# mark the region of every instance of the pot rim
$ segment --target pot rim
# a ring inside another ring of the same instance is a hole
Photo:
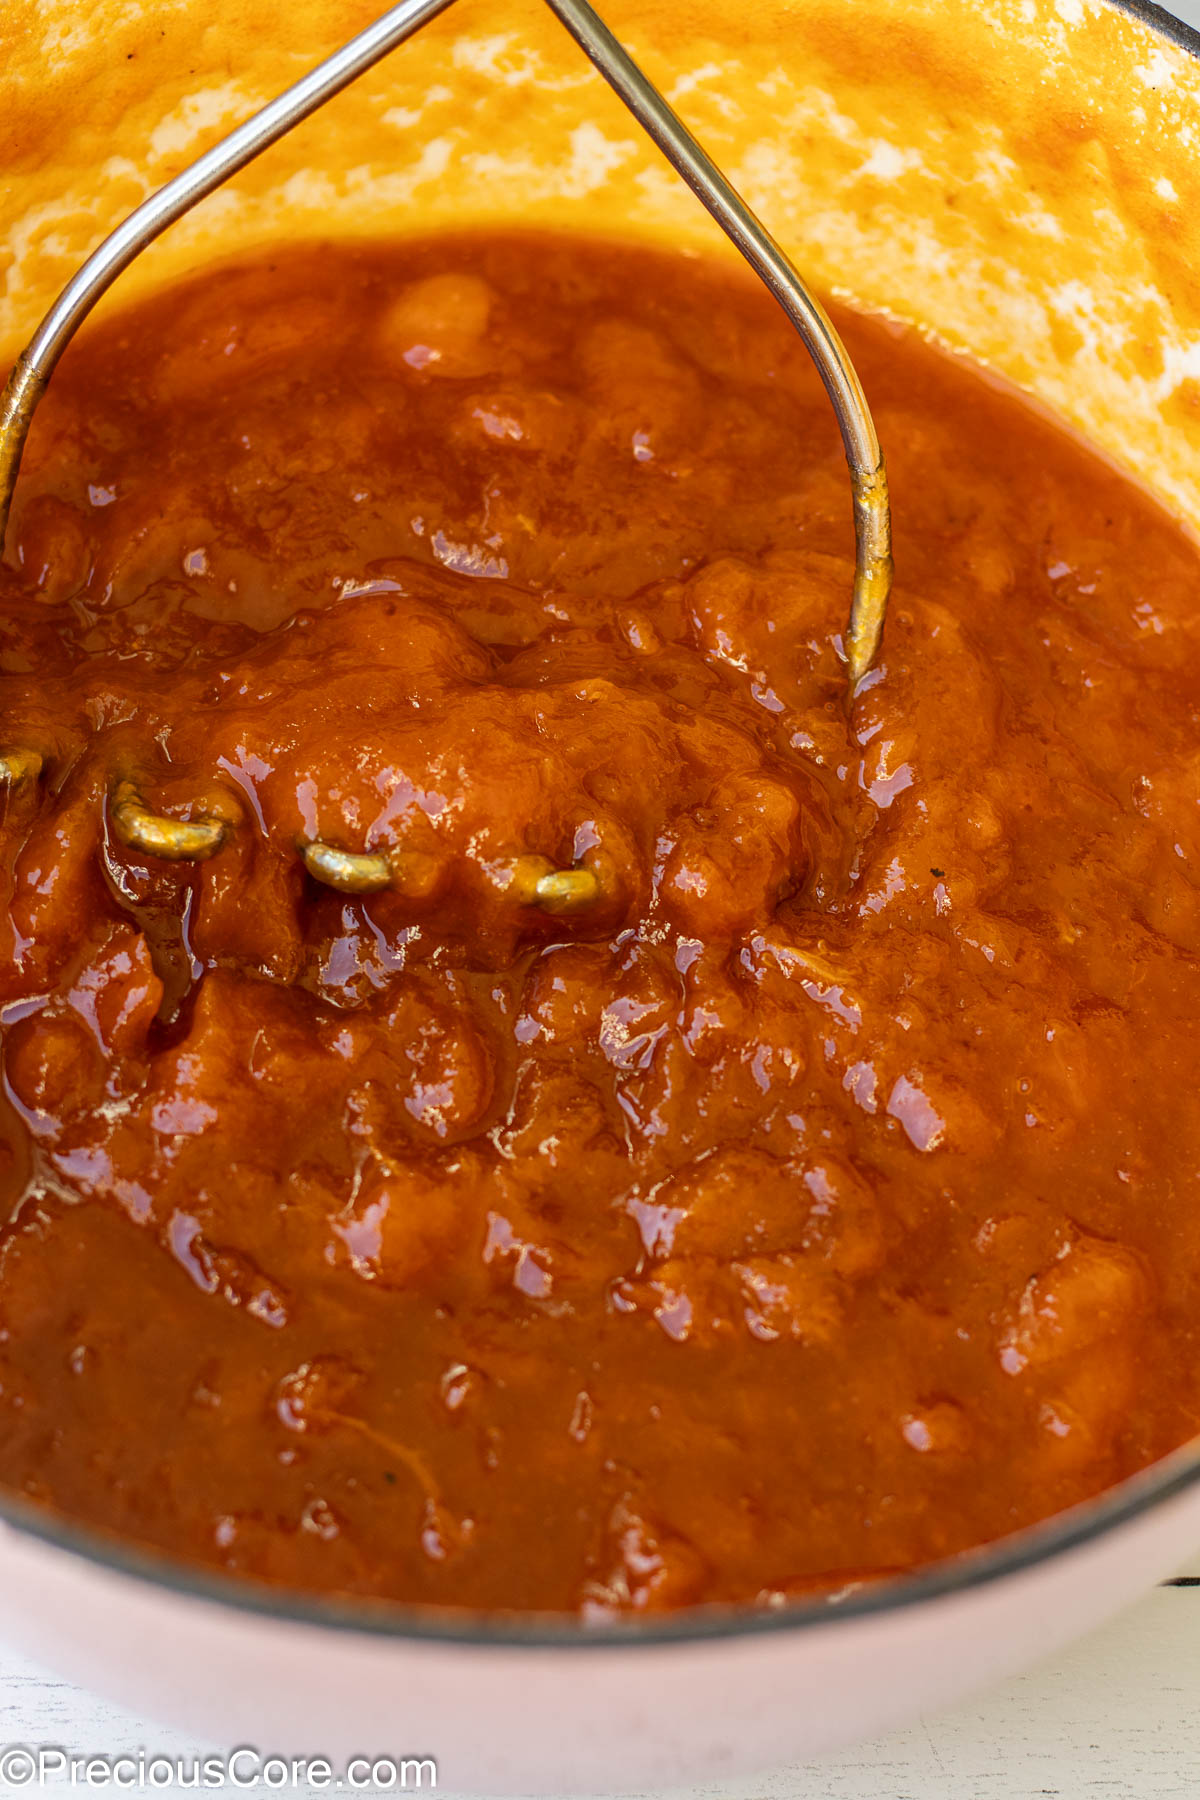
[[[127,1575],[165,1592],[280,1623],[288,1622],[388,1639],[456,1645],[482,1650],[602,1650],[694,1644],[783,1633],[890,1615],[901,1609],[955,1596],[1031,1570],[1069,1551],[1080,1549],[1200,1484],[1200,1441],[1198,1437],[1092,1499],[1000,1539],[902,1575],[847,1586],[845,1593],[790,1601],[776,1609],[743,1603],[685,1609],[648,1622],[630,1618],[594,1625],[563,1614],[474,1613],[463,1609],[422,1607],[391,1600],[313,1594],[226,1575],[69,1520],[0,1489],[0,1524],[116,1575]],[[1104,0],[1107,5],[1134,18],[1200,61],[1200,31],[1150,0]]]

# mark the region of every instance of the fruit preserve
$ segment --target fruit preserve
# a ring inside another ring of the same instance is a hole
[[[1193,1075],[1200,996],[1200,556],[1139,490],[979,374],[892,327],[845,320],[892,471],[898,577],[879,664],[850,697],[841,647],[854,567],[848,479],[828,404],[801,346],[765,295],[692,257],[549,238],[476,236],[385,246],[312,246],[203,277],[95,325],[68,354],[35,422],[0,575],[0,1024],[0,1483],[61,1515],[225,1571],[291,1587],[449,1606],[617,1614],[836,1591],[991,1540],[1093,1494],[1190,1437],[1200,1412],[1200,1100]],[[156,851],[144,820],[205,824],[210,838],[182,856]]]

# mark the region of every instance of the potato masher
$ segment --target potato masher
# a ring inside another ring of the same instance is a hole
[[[546,0],[551,9],[763,282],[801,336],[833,404],[850,470],[857,562],[845,650],[851,689],[870,668],[878,649],[892,578],[890,509],[884,460],[861,383],[835,327],[783,251],[586,0]],[[16,363],[0,399],[0,550],[25,441],[34,412],[61,353],[98,299],[137,255],[174,221],[446,8],[454,0],[402,0],[137,207],[97,248],[59,296]],[[197,862],[218,852],[231,826],[213,815],[180,820],[152,812],[132,783],[122,779],[109,797],[114,831],[127,846],[148,857]],[[598,896],[595,879],[587,869],[554,869],[544,858],[519,858],[508,890],[517,901],[557,911],[586,905]],[[319,841],[298,847],[312,876],[344,892],[367,893],[389,886],[394,871],[387,855],[350,853]],[[43,759],[33,750],[18,746],[0,750],[0,781],[13,786],[40,777]]]

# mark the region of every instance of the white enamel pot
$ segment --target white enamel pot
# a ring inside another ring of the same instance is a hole
[[[967,349],[1083,431],[1196,526],[1200,499],[1200,39],[1153,8],[1089,0],[700,0],[614,0],[605,13],[817,284]],[[223,1581],[110,1543],[0,1498],[0,1635],[51,1669],[210,1743],[329,1758],[381,1753],[436,1757],[443,1790],[599,1794],[717,1777],[800,1757],[884,1729],[1046,1654],[1128,1602],[1200,1545],[1200,1454],[1189,1448],[1089,1505],[968,1557],[825,1604],[679,1618],[602,1637],[565,1622],[506,1623],[327,1605]],[[228,250],[305,235],[357,235],[515,221],[722,249],[702,216],[537,0],[460,0],[419,38],[164,238],[120,283],[113,304]],[[13,0],[0,21],[0,243],[8,257],[0,342],[13,354],[86,250],[145,193],[371,17],[360,0]]]

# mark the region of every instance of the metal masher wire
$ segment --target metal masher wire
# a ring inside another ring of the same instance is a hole
[[[860,380],[832,322],[783,251],[586,0],[546,0],[551,9],[768,288],[802,338],[825,385],[838,422],[851,475],[856,543],[855,579],[845,650],[851,687],[870,669],[879,645],[892,578],[890,506],[883,457]],[[0,400],[0,552],[31,419],[59,357],[97,300],[143,249],[186,212],[447,7],[453,0],[402,0],[143,202],[91,255],[59,296],[12,370]],[[173,860],[200,860],[220,850],[228,824],[216,819],[179,820],[152,813],[128,779],[120,780],[109,802],[113,828],[125,843],[147,855]],[[587,868],[557,870],[542,857],[526,856],[515,860],[508,889],[519,902],[561,911],[588,904],[599,896],[596,878]],[[398,879],[398,855],[355,854],[318,842],[299,847],[311,875],[345,892],[374,892]],[[38,752],[18,747],[0,754],[0,781],[13,785],[38,778],[44,765]]]

